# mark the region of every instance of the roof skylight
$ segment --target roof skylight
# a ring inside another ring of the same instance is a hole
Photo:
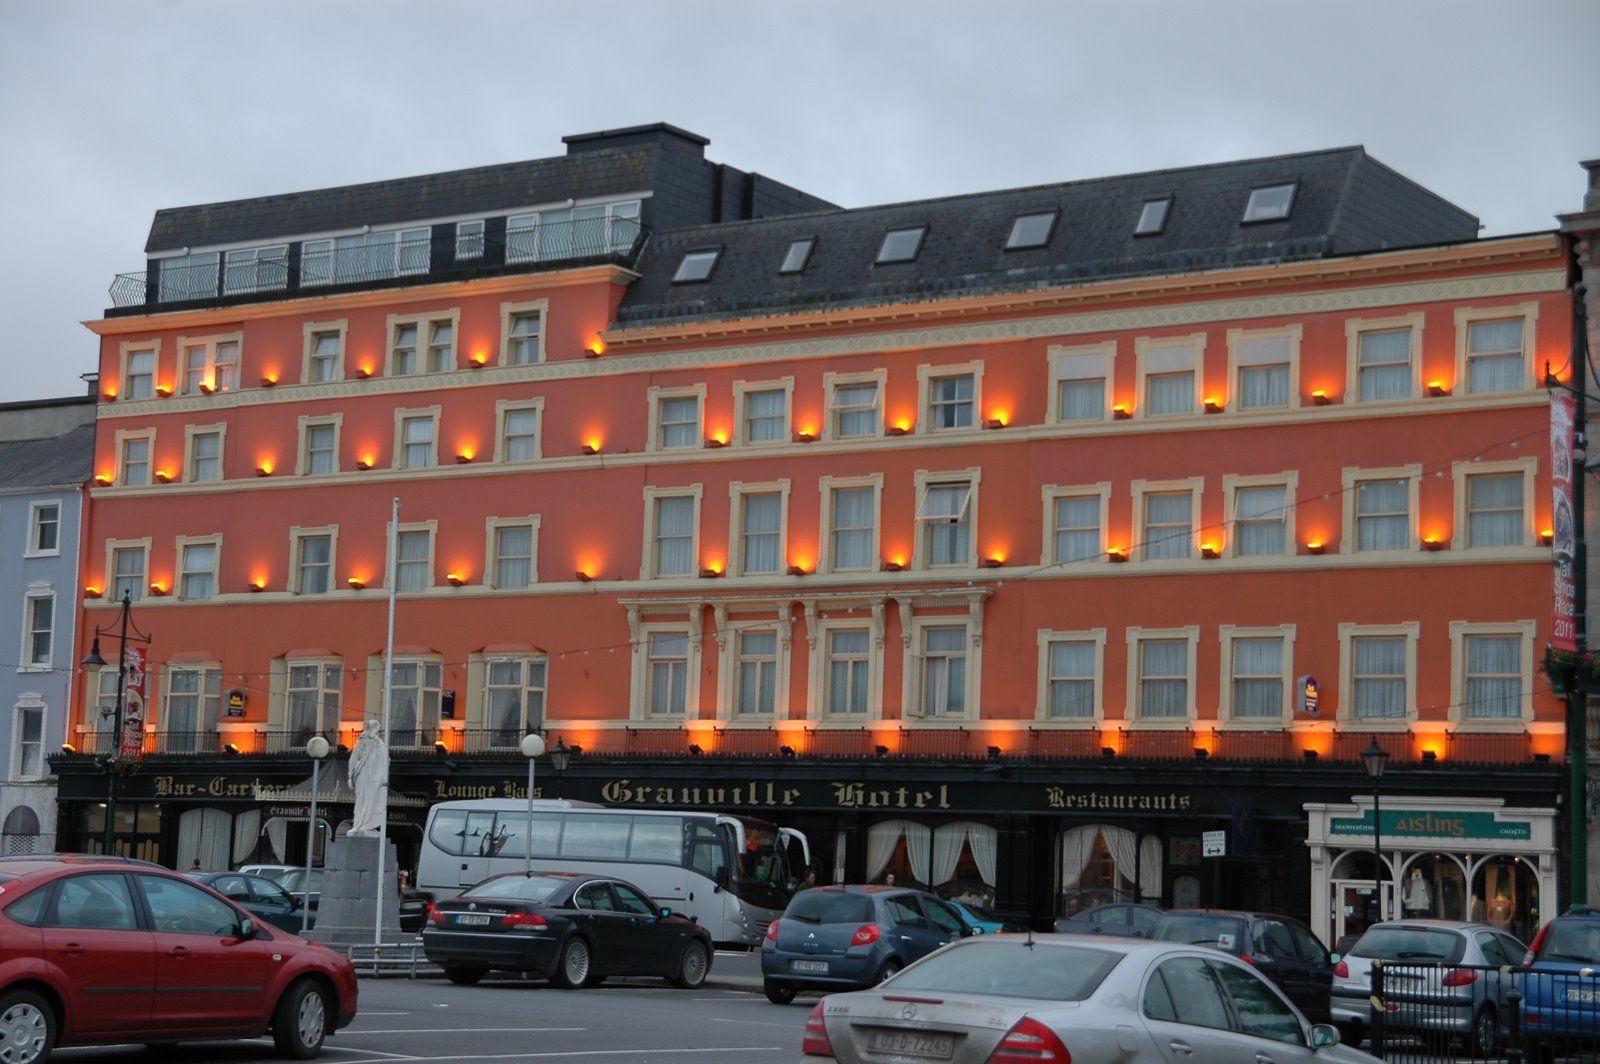
[[[1242,221],[1246,223],[1280,220],[1289,218],[1297,186],[1293,182],[1284,184],[1255,188],[1251,192]]]
[[[1015,219],[1005,246],[1006,250],[1011,250],[1042,247],[1049,243],[1058,212],[1052,210],[1020,215]]]
[[[879,264],[911,261],[915,259],[926,231],[926,225],[891,230],[886,233],[875,261]]]
[[[807,237],[795,240],[789,245],[779,270],[780,274],[787,274],[798,273],[804,270],[815,244],[815,237]]]
[[[701,282],[709,278],[720,254],[719,248],[686,251],[672,280],[673,283]]]
[[[1163,231],[1172,201],[1171,197],[1145,200],[1135,228],[1135,236],[1157,235]]]

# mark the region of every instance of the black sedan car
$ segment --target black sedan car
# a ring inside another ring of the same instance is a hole
[[[262,919],[293,934],[301,933],[303,916],[300,898],[289,894],[281,885],[265,876],[235,872],[196,872],[185,873],[188,877],[206,885]],[[312,911],[308,922],[309,926],[315,926],[316,913]]]
[[[1114,903],[1094,906],[1055,921],[1054,929],[1057,933],[1107,935],[1142,938],[1147,936],[1164,911],[1154,906],[1132,903]]]
[[[529,875],[519,872],[497,875],[470,888],[457,897],[434,904],[422,932],[425,954],[456,984],[474,984],[492,969],[546,978],[562,988],[594,986],[610,975],[658,975],[683,988],[699,988],[709,974],[713,955],[711,935],[693,921],[656,906],[643,890],[622,880],[590,874],[542,872]]]

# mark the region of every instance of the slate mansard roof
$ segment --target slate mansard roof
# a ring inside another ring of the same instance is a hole
[[[636,266],[641,278],[626,292],[618,318],[623,327],[799,312],[1055,286],[1085,281],[1312,259],[1402,247],[1470,241],[1479,233],[1478,219],[1375,160],[1359,146],[850,210],[835,210],[654,233]],[[1291,214],[1283,221],[1241,224],[1251,189],[1293,182],[1296,186]],[[1058,211],[1047,246],[1029,250],[1004,250],[1013,223],[1020,214]],[[919,255],[911,262],[873,265],[885,233],[894,228],[927,226]],[[671,282],[685,251],[721,248],[712,276],[701,284]],[[1135,236],[1135,225],[1146,200],[1172,198],[1164,229],[1156,236]],[[780,276],[779,265],[793,240],[816,239],[804,271]]]
[[[90,423],[78,427],[63,435],[44,438],[0,441],[0,490],[25,488],[67,486],[85,483],[89,478],[93,462],[95,426]]]

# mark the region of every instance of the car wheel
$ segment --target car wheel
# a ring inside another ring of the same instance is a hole
[[[481,981],[487,973],[487,969],[480,966],[452,965],[445,968],[445,975],[450,982],[457,985],[474,985]]]
[[[0,1059],[9,1064],[38,1064],[48,1059],[54,1046],[56,1035],[56,1023],[53,1011],[45,1000],[34,993],[19,990],[5,995],[0,1000]]]
[[[276,1048],[281,1055],[294,1059],[309,1059],[319,1054],[327,1033],[329,1013],[327,997],[323,989],[310,979],[302,979],[292,984],[280,999],[273,1016],[273,1035]]]
[[[685,948],[680,959],[677,972],[671,979],[675,986],[686,989],[697,989],[704,983],[709,971],[709,956],[705,946],[700,941],[691,941]]]
[[[872,985],[877,985],[882,983],[896,974],[901,970],[903,966],[898,960],[890,959],[880,968],[875,977]]]
[[[791,985],[768,980],[763,982],[763,988],[766,996],[770,1002],[780,1005],[786,1005],[792,1002],[796,995],[796,988]]]
[[[586,940],[575,936],[567,940],[561,951],[552,981],[558,986],[565,989],[581,988],[589,982],[593,966],[591,950]]]
[[[1497,1056],[1499,1033],[1497,1016],[1493,1007],[1485,1004],[1474,1019],[1470,1037],[1469,1054],[1475,1058],[1482,1059]]]

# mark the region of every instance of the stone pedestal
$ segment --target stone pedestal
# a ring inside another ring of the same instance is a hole
[[[331,841],[326,848],[323,881],[315,924],[308,937],[333,946],[373,943],[377,896],[382,895],[381,939],[385,944],[399,941],[396,849],[393,842],[388,843],[381,885],[378,878],[378,837],[345,837]]]

